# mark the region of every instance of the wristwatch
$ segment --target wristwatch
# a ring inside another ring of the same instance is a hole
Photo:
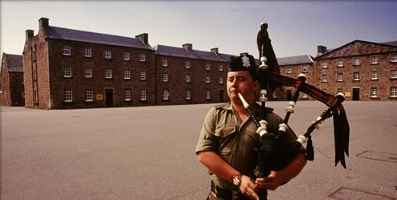
[[[233,180],[233,185],[237,186],[238,188],[240,186],[241,182],[241,175],[237,175],[233,176],[232,182]]]

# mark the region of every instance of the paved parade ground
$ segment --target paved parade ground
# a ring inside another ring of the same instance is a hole
[[[60,110],[46,110],[28,109],[21,107],[1,107],[1,200],[204,200],[209,190],[209,181],[206,169],[197,162],[194,150],[203,118],[209,107],[215,104],[203,105],[163,106]],[[347,162],[348,167],[344,170],[340,165],[334,168],[334,154],[332,120],[327,120],[314,132],[315,162],[309,162],[299,176],[276,191],[270,192],[270,200],[397,200],[397,102],[345,102],[351,129],[350,156]],[[310,101],[300,101],[290,120],[290,124],[298,134],[302,133],[309,125],[325,108],[321,103]],[[287,102],[270,102],[269,105],[283,117]]]

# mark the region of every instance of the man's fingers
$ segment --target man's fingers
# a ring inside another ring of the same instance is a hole
[[[247,188],[246,193],[245,193],[250,199],[259,200],[259,197],[256,193],[252,188]]]
[[[263,182],[264,180],[264,178],[256,178],[255,183]]]

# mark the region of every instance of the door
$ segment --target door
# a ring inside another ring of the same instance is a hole
[[[290,90],[285,91],[287,92],[287,100],[290,101],[292,100],[292,91]]]
[[[360,100],[360,88],[352,88],[352,100],[356,101]]]
[[[219,100],[220,102],[224,102],[224,90],[220,90],[219,93]]]
[[[113,105],[113,89],[105,89],[105,105],[109,107],[112,107]]]

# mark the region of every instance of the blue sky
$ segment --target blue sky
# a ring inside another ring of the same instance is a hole
[[[397,2],[389,1],[325,1],[321,2],[313,1],[208,1],[114,1],[3,1],[1,3],[1,52],[21,54],[23,49],[26,29],[32,29],[37,33],[39,17],[49,17],[50,25],[75,29],[126,36],[134,36],[144,32],[149,33],[149,41],[152,46],[159,44],[174,46],[180,46],[184,43],[192,43],[194,49],[207,50],[214,47],[218,47],[221,53],[236,54],[247,52],[257,56],[256,36],[260,24],[264,19],[269,25],[269,32],[276,55],[282,57],[307,54],[315,55],[317,45],[321,44],[331,48],[335,48],[357,39],[378,42],[397,41]]]

